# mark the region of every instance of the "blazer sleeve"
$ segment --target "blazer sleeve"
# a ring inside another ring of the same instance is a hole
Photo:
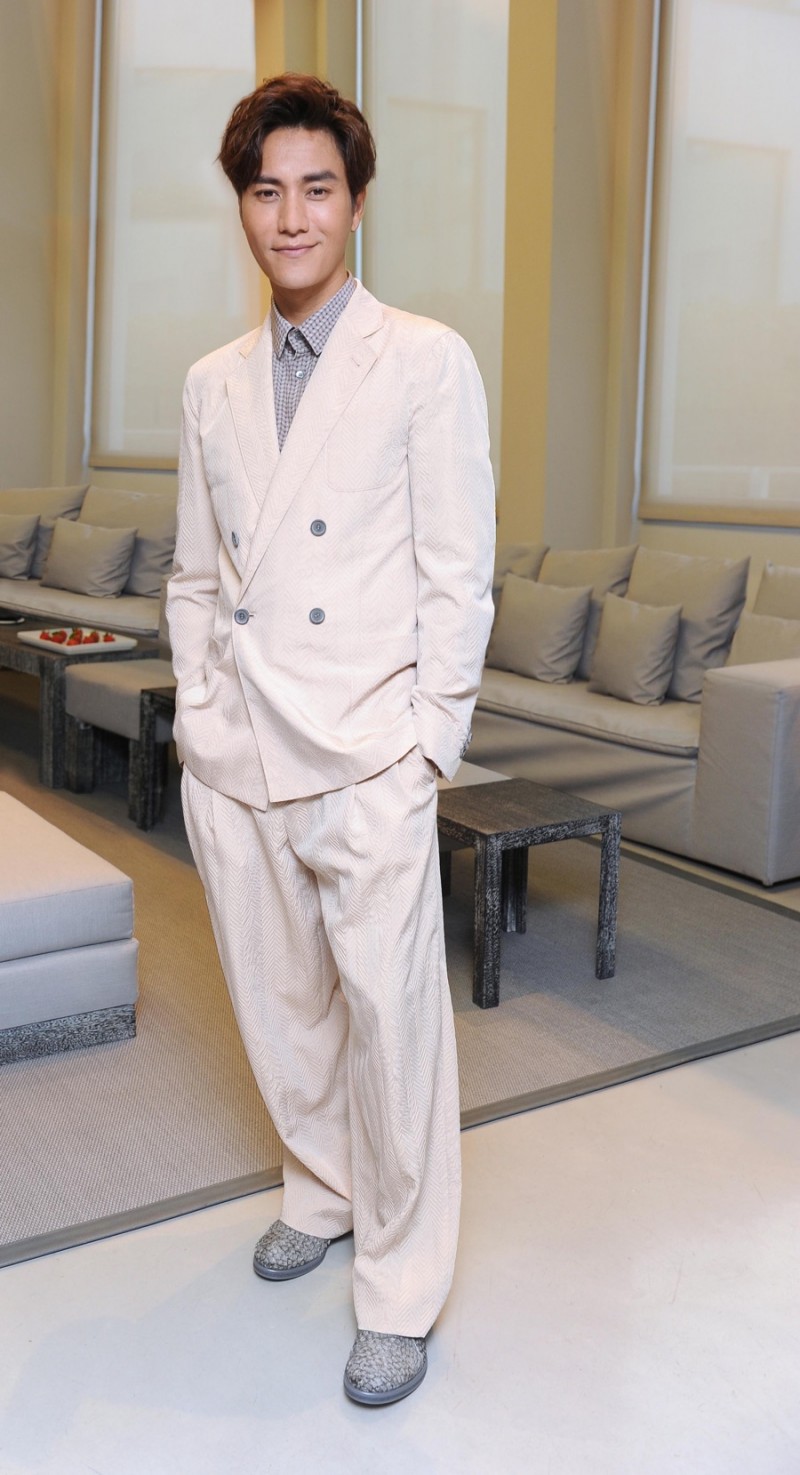
[[[418,745],[446,778],[453,778],[471,737],[470,726],[494,612],[491,591],[495,536],[495,494],[490,460],[486,401],[482,382],[471,350],[455,332],[447,331],[427,351],[415,383],[409,426],[409,474],[417,580],[417,677],[411,698]]]
[[[206,657],[213,630],[219,586],[219,556],[220,538],[204,470],[199,432],[198,410],[190,371],[184,391],[178,475],[178,511],[175,559],[167,591],[167,616],[177,688],[176,710],[179,716],[182,706],[201,698],[204,689]]]

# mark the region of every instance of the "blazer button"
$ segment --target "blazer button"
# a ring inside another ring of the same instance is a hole
[[[231,537],[232,544],[234,548],[238,548],[239,544],[239,539],[238,534],[232,530]]]
[[[319,537],[326,533],[326,523],[321,520],[313,520],[310,526],[310,531],[314,536]]]
[[[243,608],[238,608],[234,614],[234,619],[236,623],[242,626],[248,623],[250,616],[249,611]]]
[[[309,618],[312,624],[318,625],[325,621],[325,612],[320,608],[314,608],[310,611]]]

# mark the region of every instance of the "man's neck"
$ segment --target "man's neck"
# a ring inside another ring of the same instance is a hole
[[[299,327],[329,302],[341,290],[348,278],[348,272],[343,263],[342,274],[320,286],[288,293],[283,289],[273,290],[272,295],[276,308],[283,318],[293,326]]]

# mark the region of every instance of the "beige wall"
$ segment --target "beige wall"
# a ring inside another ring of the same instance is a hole
[[[0,56],[3,62],[0,95],[0,147],[3,159],[2,223],[0,234],[0,277],[3,295],[0,343],[0,485],[70,484],[83,476],[83,424],[85,379],[94,0],[0,0]]]
[[[619,12],[623,0],[560,0],[558,8],[548,383],[547,447],[543,539],[555,546],[586,546],[600,542],[602,526],[602,480],[605,455],[614,175],[614,156]]]
[[[501,539],[544,539],[552,545],[578,546],[629,541],[634,480],[635,420],[653,0],[536,0],[511,0],[510,23],[502,475],[498,531]]]
[[[542,536],[546,512],[548,377],[554,137],[555,127],[558,0],[510,0],[509,12],[505,246],[501,437],[498,537],[509,542]]]
[[[500,537],[542,537],[560,546],[623,542],[634,536],[653,548],[752,558],[755,579],[765,558],[800,565],[800,531],[632,521],[633,471],[647,116],[652,0],[511,0],[506,280]],[[88,234],[89,126],[93,0],[0,0],[0,140],[4,161],[0,258],[4,296],[0,359],[0,485],[70,481],[81,476]],[[280,66],[316,67],[350,91],[355,0],[256,0],[261,74]],[[98,472],[93,479],[104,484],[174,486],[169,473]]]
[[[3,162],[3,187],[0,196],[0,279],[3,295],[0,340],[0,485],[47,484],[51,476],[53,389],[54,281],[57,168],[56,140],[58,33],[58,14],[54,0],[0,0],[0,56],[3,60],[0,94],[0,146]]]

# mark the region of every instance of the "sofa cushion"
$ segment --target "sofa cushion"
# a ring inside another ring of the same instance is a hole
[[[604,602],[598,637],[591,668],[590,689],[641,705],[656,705],[663,702],[671,679],[680,624],[681,606],[651,606],[609,594]]]
[[[138,740],[140,729],[140,700],[143,689],[176,686],[171,664],[158,658],[146,658],[140,660],[69,665],[65,671],[65,708],[68,714],[81,721],[131,739]],[[158,716],[156,726],[156,741],[165,742],[171,738],[172,726],[168,719]]]
[[[36,545],[36,537],[39,520],[38,514],[17,514],[0,512],[0,577],[16,579],[24,579],[28,577]]]
[[[158,601],[138,596],[123,595],[119,597],[100,599],[54,588],[43,588],[39,580],[10,580],[0,578],[0,605],[10,608],[28,616],[44,620],[53,625],[73,624],[149,637],[158,635]]]
[[[12,488],[0,490],[0,512],[37,514],[40,520],[37,532],[37,542],[29,577],[40,579],[49,547],[54,523],[57,518],[63,517],[73,520],[77,519],[88,487],[84,484],[75,486],[43,488]]]
[[[492,595],[495,605],[498,605],[505,578],[508,573],[513,573],[521,578],[536,579],[544,557],[547,551],[547,545],[535,543],[497,543],[495,550]]]
[[[739,621],[727,662],[728,666],[758,663],[800,657],[800,619],[785,619],[774,616],[752,613],[743,613]]]
[[[754,613],[766,616],[775,616],[783,619],[800,620],[800,568],[777,565],[769,561],[765,564],[754,606]]]
[[[547,682],[563,682],[572,679],[582,648],[592,588],[564,589],[539,584],[509,572],[506,576],[486,658],[490,666],[515,672]]]
[[[81,520],[93,525],[108,528],[137,528],[133,559],[124,592],[159,598],[162,577],[171,572],[175,546],[177,509],[175,496],[164,494],[89,486],[81,512]]]
[[[113,529],[91,526],[84,522],[73,522],[58,518],[42,580],[42,585],[98,597],[114,597],[120,594],[128,578],[136,536],[136,528]]]
[[[589,676],[591,661],[598,633],[603,598],[608,593],[620,595],[625,593],[637,548],[636,544],[619,548],[580,550],[548,550],[537,576],[539,583],[569,587],[592,586],[592,598],[577,675],[584,678]]]
[[[652,605],[681,606],[681,620],[673,672],[667,694],[680,700],[700,701],[705,670],[724,665],[738,618],[744,605],[749,558],[737,561],[673,554],[640,547],[635,556],[627,593],[631,600]]]
[[[567,684],[545,684],[511,673],[484,669],[477,705],[479,709],[567,730],[631,747],[683,757],[695,757],[698,749],[701,708],[698,704],[668,700],[659,706],[642,706],[590,691],[586,682],[579,679]]]

